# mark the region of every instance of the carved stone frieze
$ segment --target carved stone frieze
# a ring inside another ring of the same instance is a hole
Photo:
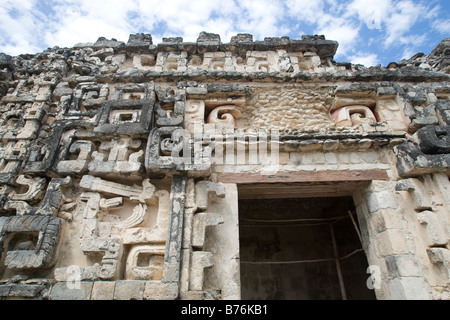
[[[109,174],[140,175],[143,170],[143,158],[144,152],[142,149],[142,141],[137,139],[125,138],[116,138],[109,141],[102,141],[99,147],[99,151],[95,151],[91,154],[92,158],[88,165],[89,173],[104,176]]]
[[[332,116],[334,120],[338,126],[353,126],[363,124],[367,124],[376,123],[377,120],[372,110],[365,106],[346,106],[332,112]]]
[[[123,100],[106,102],[103,107],[98,123],[94,129],[94,132],[101,134],[117,135],[124,134],[138,136],[147,134],[150,129],[152,128],[154,101],[149,99],[143,99],[139,100]]]
[[[23,269],[36,268],[49,268],[55,261],[62,228],[63,221],[61,218],[45,215],[21,215],[23,216],[0,217],[0,249],[6,254],[4,264],[9,268]],[[36,242],[29,240],[21,242],[19,239],[14,249],[4,252],[3,248],[7,240],[13,236],[29,233],[38,233]]]
[[[269,37],[256,41],[251,34],[238,34],[225,44],[218,34],[201,32],[195,42],[186,42],[180,37],[170,37],[155,45],[150,34],[131,35],[127,42],[101,37],[94,43],[80,43],[71,48],[50,48],[43,52],[12,57],[0,53],[0,298],[121,300],[138,299],[237,299],[241,297],[239,215],[241,197],[286,197],[311,195],[321,197],[346,194],[354,200],[362,242],[370,266],[380,266],[382,286],[375,290],[378,298],[415,297],[449,298],[449,216],[450,133],[449,126],[450,79],[447,63],[449,40],[445,40],[429,55],[421,55],[384,67],[370,67],[333,61],[338,44],[318,34],[295,40],[288,37]]]
[[[210,151],[206,150],[202,144],[196,144],[191,141],[190,133],[185,129],[178,127],[164,127],[153,129],[150,133],[146,151],[145,166],[149,174],[173,173],[180,172],[188,172],[194,175],[204,175],[210,173],[211,165]]]
[[[215,124],[221,126],[229,126],[236,127],[236,119],[242,118],[242,114],[240,110],[236,106],[232,105],[226,105],[222,106],[219,106],[213,109],[209,114],[207,119],[207,123]]]

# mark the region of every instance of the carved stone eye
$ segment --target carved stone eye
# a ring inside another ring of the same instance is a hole
[[[136,122],[139,117],[139,112],[137,111],[127,111],[117,110],[119,111],[113,110],[115,111],[111,112],[110,119],[111,117],[111,123],[120,124],[118,123],[131,122]]]
[[[6,122],[5,126],[7,127],[5,128],[14,128],[17,124],[19,121],[19,119],[15,117],[10,117]]]
[[[150,280],[161,280],[162,278],[164,261],[164,252],[163,248],[157,246],[147,245],[137,245],[131,249],[127,260],[126,277],[127,279]]]
[[[355,105],[353,106],[346,106],[338,109],[332,112],[331,115],[337,126],[342,127],[349,127],[361,124],[378,122],[374,114],[370,108],[366,106]]]

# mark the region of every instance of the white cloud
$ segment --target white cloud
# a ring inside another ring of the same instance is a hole
[[[346,17],[351,17],[357,15],[361,24],[369,29],[378,31],[376,38],[385,50],[400,46],[407,46],[408,51],[414,50],[426,44],[429,39],[429,30],[423,28],[419,29],[417,26],[422,22],[432,23],[440,13],[442,9],[440,5],[436,5],[436,1],[431,2],[407,0],[378,0],[375,2],[369,2],[365,0],[353,0],[347,8]],[[445,23],[442,23],[443,28],[445,31]]]
[[[279,1],[265,0],[244,0],[237,2],[240,10],[240,14],[236,15],[236,20],[235,20],[237,29],[241,32],[245,32],[253,34],[255,39],[263,40],[266,37],[282,36],[286,30],[282,28],[280,22],[283,18],[285,14],[283,10],[283,2]]]
[[[391,0],[378,0],[375,2],[369,2],[366,0],[354,0],[347,6],[345,16],[350,17],[356,14],[362,23],[369,29],[376,29],[381,30],[385,21],[388,16],[393,4]]]
[[[130,25],[127,18],[127,14],[130,7],[126,2],[118,0],[107,2],[99,0],[59,0],[52,8],[55,12],[54,19],[49,25],[46,34],[46,39],[48,43],[54,43],[59,46],[64,46],[69,47],[81,42],[92,42],[96,41],[98,37],[103,36],[107,38],[115,38],[119,40],[126,41],[129,35]]]
[[[0,7],[5,8],[3,9],[9,8],[12,10],[16,9],[17,10],[29,10],[35,5],[36,1],[37,0],[25,0],[21,1],[11,0],[3,0],[1,4],[0,3]]]
[[[442,34],[449,36],[450,34],[450,19],[437,19],[433,25],[433,28],[438,31]]]
[[[314,1],[308,0],[287,0],[286,5],[289,10],[287,14],[298,19],[309,23],[313,23],[317,22],[318,18],[324,13],[324,9],[325,5],[323,0],[318,0]]]
[[[158,32],[151,32],[155,40],[159,38],[172,36],[183,37],[184,41],[191,42],[195,42],[200,32],[204,31],[222,34],[227,34],[230,30],[234,28],[235,17],[239,15],[232,15],[240,10],[234,1],[200,0],[202,1],[178,0],[167,0],[162,2],[153,0],[137,0],[134,11],[138,14],[137,20],[132,24],[135,29],[141,28]],[[165,30],[156,30],[158,25],[164,25]]]
[[[385,46],[391,45],[395,42],[398,41],[403,44],[410,43],[414,43],[414,38],[409,38],[405,36],[411,29],[414,24],[419,20],[426,15],[429,10],[428,8],[420,3],[416,4],[410,0],[404,0],[396,3],[392,9],[393,13],[386,19],[387,35],[385,42]]]
[[[115,38],[119,40],[127,40],[129,35],[127,29],[122,28],[107,23],[107,22],[97,19],[92,19],[88,17],[76,16],[76,15],[70,18],[70,23],[63,25],[63,27],[53,33],[48,33],[46,39],[49,43],[53,43],[63,47],[71,47],[76,44],[82,42],[94,42],[101,36],[108,38]]]
[[[433,19],[439,16],[443,9],[441,6],[442,5],[436,5],[436,6],[430,9],[425,13],[424,18],[427,19]]]
[[[367,67],[374,66],[378,65],[380,63],[377,54],[365,53],[359,52],[355,55],[353,55],[349,57],[349,62],[353,63],[354,64],[361,64]]]
[[[314,33],[326,35],[326,39],[338,41],[339,45],[338,50],[336,56],[341,57],[346,55],[355,47],[357,42],[360,38],[360,33],[359,35],[360,27],[356,23],[350,20],[343,18],[336,18],[328,14],[324,14],[318,22],[318,27]]]
[[[31,0],[25,1],[7,1],[0,3],[0,51],[4,51],[14,55],[26,53],[35,53],[41,50],[40,45],[40,37],[44,28],[43,22],[40,22],[46,18],[38,12],[33,12],[31,9],[36,2]]]

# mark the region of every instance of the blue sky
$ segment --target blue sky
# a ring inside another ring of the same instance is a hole
[[[233,35],[240,33],[251,33],[256,41],[267,37],[288,36],[292,39],[300,39],[303,34],[324,34],[328,40],[336,40],[340,44],[335,58],[337,62],[359,63],[369,66],[380,64],[384,66],[393,61],[397,62],[420,52],[427,54],[444,38],[450,37],[450,0],[256,0],[98,0],[0,0],[0,51],[10,55],[40,52],[50,47],[70,47],[81,42],[94,42],[101,36],[127,42],[130,33],[150,33],[155,44],[160,43],[163,37],[183,37],[185,42],[195,42],[200,32],[205,31],[219,34],[223,43],[228,43]]]

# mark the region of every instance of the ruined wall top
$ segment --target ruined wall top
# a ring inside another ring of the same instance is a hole
[[[230,52],[238,54],[245,53],[247,51],[260,51],[283,50],[294,52],[313,52],[323,59],[332,58],[335,54],[339,44],[336,41],[326,40],[324,35],[304,35],[301,40],[294,40],[287,37],[267,37],[262,41],[253,41],[253,35],[246,33],[241,33],[231,37],[230,43],[222,43],[220,35],[212,33],[201,32],[198,37],[196,42],[184,42],[182,37],[172,37],[162,38],[162,42],[154,45],[151,34],[131,34],[127,43],[113,39],[111,40],[101,37],[94,43],[83,43],[75,45],[75,47],[93,46],[98,48],[111,47],[118,51],[136,51],[152,53],[178,51],[186,51],[190,54],[221,51],[219,52]]]
[[[151,80],[171,81],[178,79],[198,81],[211,80],[256,81],[270,82],[337,81],[365,82],[370,81],[406,81],[418,82],[449,81],[449,39],[444,39],[429,56],[419,52],[410,59],[391,63],[387,66],[366,67],[362,65],[345,62],[337,62],[333,59],[339,44],[335,41],[326,40],[324,35],[305,35],[299,40],[294,40],[287,37],[268,37],[261,41],[254,41],[252,34],[242,33],[232,37],[229,43],[222,43],[219,34],[201,32],[196,42],[184,42],[182,37],[163,38],[161,43],[155,45],[150,34],[131,34],[127,42],[101,37],[94,43],[80,43],[71,48],[52,47],[38,54],[24,54],[13,57],[0,52],[0,81],[8,81],[28,78],[30,74],[39,74],[50,71],[58,73],[65,78],[91,76],[101,83],[126,82],[142,83]],[[5,95],[6,87],[0,89],[0,96]]]

